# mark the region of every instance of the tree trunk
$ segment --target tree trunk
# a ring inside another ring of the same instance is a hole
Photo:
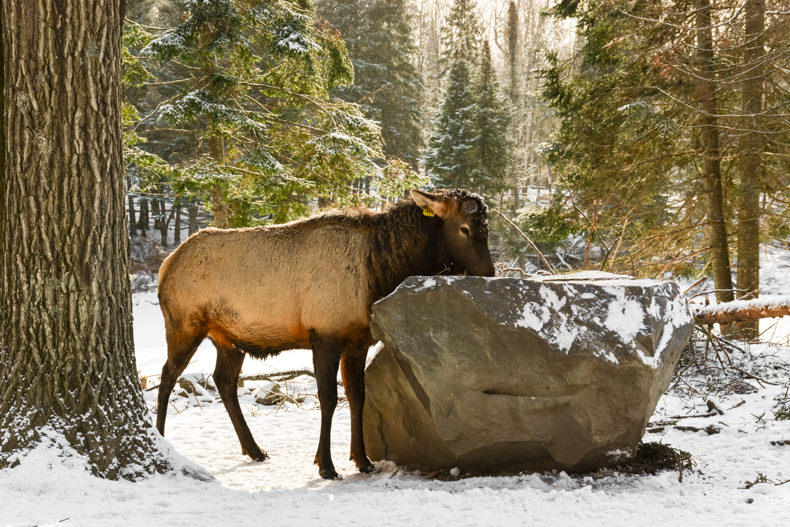
[[[161,242],[162,246],[166,248],[168,246],[167,242],[168,238],[169,226],[174,217],[175,210],[172,206],[169,215],[166,214],[166,203],[163,198],[160,201],[160,211],[161,215],[160,224],[160,234]]]
[[[745,3],[744,12],[745,19],[744,70],[745,79],[742,85],[742,98],[743,128],[748,131],[743,132],[740,142],[740,157],[739,161],[740,177],[738,210],[737,285],[739,298],[757,298],[759,288],[760,195],[761,185],[761,161],[763,146],[763,138],[760,132],[761,123],[759,117],[762,111],[763,84],[762,73],[764,68],[760,66],[764,53],[765,0],[749,0]],[[744,337],[756,337],[758,330],[757,321],[738,325]]]
[[[225,199],[225,191],[219,183],[214,183],[210,190],[210,196],[214,218],[213,225],[218,228],[227,228],[230,226],[228,205]],[[222,163],[224,159],[224,154],[222,140],[221,138],[214,136],[209,139],[209,149],[211,157],[218,163]]]
[[[130,194],[128,196],[129,222],[130,236],[132,237],[136,236],[136,218],[134,200],[134,196]]]
[[[698,66],[700,73],[696,81],[698,96],[704,113],[702,117],[701,139],[703,160],[703,179],[708,200],[708,232],[711,264],[718,302],[728,302],[734,300],[729,252],[724,211],[724,199],[721,176],[720,132],[717,116],[719,112],[716,93],[713,45],[710,6],[709,0],[697,0],[696,18],[698,46]]]
[[[176,246],[181,243],[181,207],[178,197],[174,201],[173,206],[175,210],[174,231],[174,245]]]
[[[140,216],[138,226],[141,231],[141,236],[145,238],[147,235],[147,231],[149,224],[149,215],[148,200],[141,196],[140,201]]]
[[[198,223],[197,219],[198,211],[198,207],[194,202],[188,208],[188,233],[190,236],[195,233],[198,229]]]
[[[0,260],[0,432],[0,469],[19,463],[19,456],[40,443],[61,450],[65,444],[86,458],[94,475],[110,478],[132,478],[166,468],[168,463],[158,448],[159,438],[149,420],[136,373],[132,338],[128,235],[125,213],[125,185],[122,161],[120,102],[120,18],[118,1],[83,0],[72,2],[26,1],[2,1],[2,34],[5,68],[4,89],[8,99],[16,102],[4,109],[4,154]]]
[[[160,203],[158,199],[155,198],[151,200],[151,205],[153,220],[153,229],[161,229],[161,222]]]

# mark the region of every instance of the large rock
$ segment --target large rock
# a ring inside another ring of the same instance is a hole
[[[369,356],[365,377],[367,397],[364,413],[364,429],[367,452],[373,460],[387,459],[410,468],[443,469],[457,466],[465,471],[479,473],[553,469],[589,470],[635,450],[659,398],[668,387],[677,360],[690,335],[693,323],[687,304],[674,283],[632,279],[601,273],[579,273],[572,275],[530,279],[465,277],[410,277],[395,292],[373,305],[373,336],[383,342]]]

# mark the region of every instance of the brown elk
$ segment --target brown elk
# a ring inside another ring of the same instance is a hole
[[[204,338],[209,336],[218,351],[214,380],[241,443],[243,453],[260,462],[269,456],[257,445],[242,414],[237,395],[237,384],[245,353],[260,359],[287,349],[312,348],[322,418],[319,444],[315,460],[322,478],[332,479],[337,477],[330,453],[330,427],[337,400],[337,373],[340,366],[351,414],[351,458],[361,473],[374,469],[365,452],[362,428],[362,410],[364,402],[364,368],[367,349],[373,343],[370,332],[370,311],[372,303],[393,291],[409,275],[432,275],[444,272],[493,276],[494,270],[488,247],[486,208],[480,197],[460,189],[430,193],[412,190],[413,200],[403,201],[384,212],[361,210],[330,213],[283,225],[231,230],[206,229],[188,238],[163,263],[159,272],[159,299],[165,322],[168,353],[158,394],[157,429],[163,434],[169,397],[177,379]]]

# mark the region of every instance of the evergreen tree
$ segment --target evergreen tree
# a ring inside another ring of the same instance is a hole
[[[339,30],[348,50],[354,69],[354,83],[334,90],[344,100],[360,104],[366,116],[380,122],[384,153],[388,156],[406,160],[416,171],[419,152],[423,145],[421,100],[424,87],[420,76],[414,64],[415,51],[412,33],[412,23],[406,0],[354,0],[347,2],[324,0],[318,4],[319,11]]]
[[[444,101],[434,129],[429,139],[429,145],[424,160],[425,166],[431,177],[433,183],[438,187],[459,187],[479,191],[475,184],[480,171],[476,148],[478,136],[476,129],[476,109],[468,62],[460,56],[454,63],[449,75]]]
[[[477,136],[475,142],[475,155],[478,166],[472,183],[473,188],[488,198],[492,198],[500,194],[507,184],[508,172],[512,164],[510,157],[510,145],[507,137],[509,121],[507,111],[500,95],[500,90],[492,63],[489,44],[486,40],[483,45],[479,78],[476,84],[476,124]]]
[[[351,181],[361,177],[381,179],[380,131],[377,125],[363,116],[355,104],[331,99],[327,94],[334,86],[352,81],[353,71],[344,46],[338,36],[318,20],[308,0],[196,0],[182,4],[182,24],[155,37],[140,25],[129,24],[127,32],[131,56],[127,69],[138,89],[126,91],[138,108],[130,108],[131,121],[142,114],[133,127],[137,134],[129,140],[127,162],[150,167],[157,164],[145,152],[130,146],[145,138],[151,140],[141,148],[163,155],[176,177],[168,183],[178,191],[208,200],[216,226],[244,226],[264,218],[282,222],[310,211],[312,198],[324,203],[353,204],[360,198],[350,187]]]
[[[442,28],[443,60],[447,63],[452,63],[457,57],[463,57],[470,61],[478,59],[479,54],[479,46],[482,34],[482,29],[477,14],[477,8],[475,0],[454,0],[453,4]]]
[[[562,0],[555,8],[556,15],[576,18],[582,46],[572,62],[550,57],[552,66],[545,71],[545,94],[562,121],[555,142],[546,152],[579,219],[607,247],[606,239],[625,241],[619,253],[630,265],[625,269],[638,273],[642,264],[652,273],[670,270],[682,272],[694,264],[694,255],[706,254],[720,302],[732,299],[728,249],[732,233],[739,232],[738,280],[747,294],[757,287],[759,262],[757,256],[762,216],[772,208],[759,205],[769,189],[780,193],[786,187],[789,149],[786,114],[788,98],[784,85],[786,52],[790,38],[789,13],[777,10],[769,17],[762,1],[748,3],[704,0],[663,3],[637,2],[626,8],[613,0],[576,1]],[[736,230],[734,195],[740,196]]]

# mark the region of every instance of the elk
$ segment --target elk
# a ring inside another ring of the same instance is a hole
[[[330,425],[337,402],[337,373],[340,368],[351,415],[351,458],[361,473],[372,472],[373,466],[365,452],[361,415],[365,397],[364,368],[368,347],[374,343],[370,331],[371,304],[393,291],[407,276],[446,273],[494,276],[494,268],[489,251],[486,207],[480,196],[458,189],[430,193],[412,189],[411,196],[381,213],[360,209],[329,213],[282,225],[228,230],[209,228],[192,235],[165,260],[160,268],[158,294],[165,322],[168,353],[158,393],[157,428],[163,436],[169,398],[174,385],[202,340],[210,337],[218,353],[213,379],[240,441],[243,453],[260,462],[269,457],[256,443],[243,416],[237,397],[237,384],[245,353],[260,359],[288,349],[312,348],[322,420],[316,459],[322,479],[338,478],[330,454]]]

